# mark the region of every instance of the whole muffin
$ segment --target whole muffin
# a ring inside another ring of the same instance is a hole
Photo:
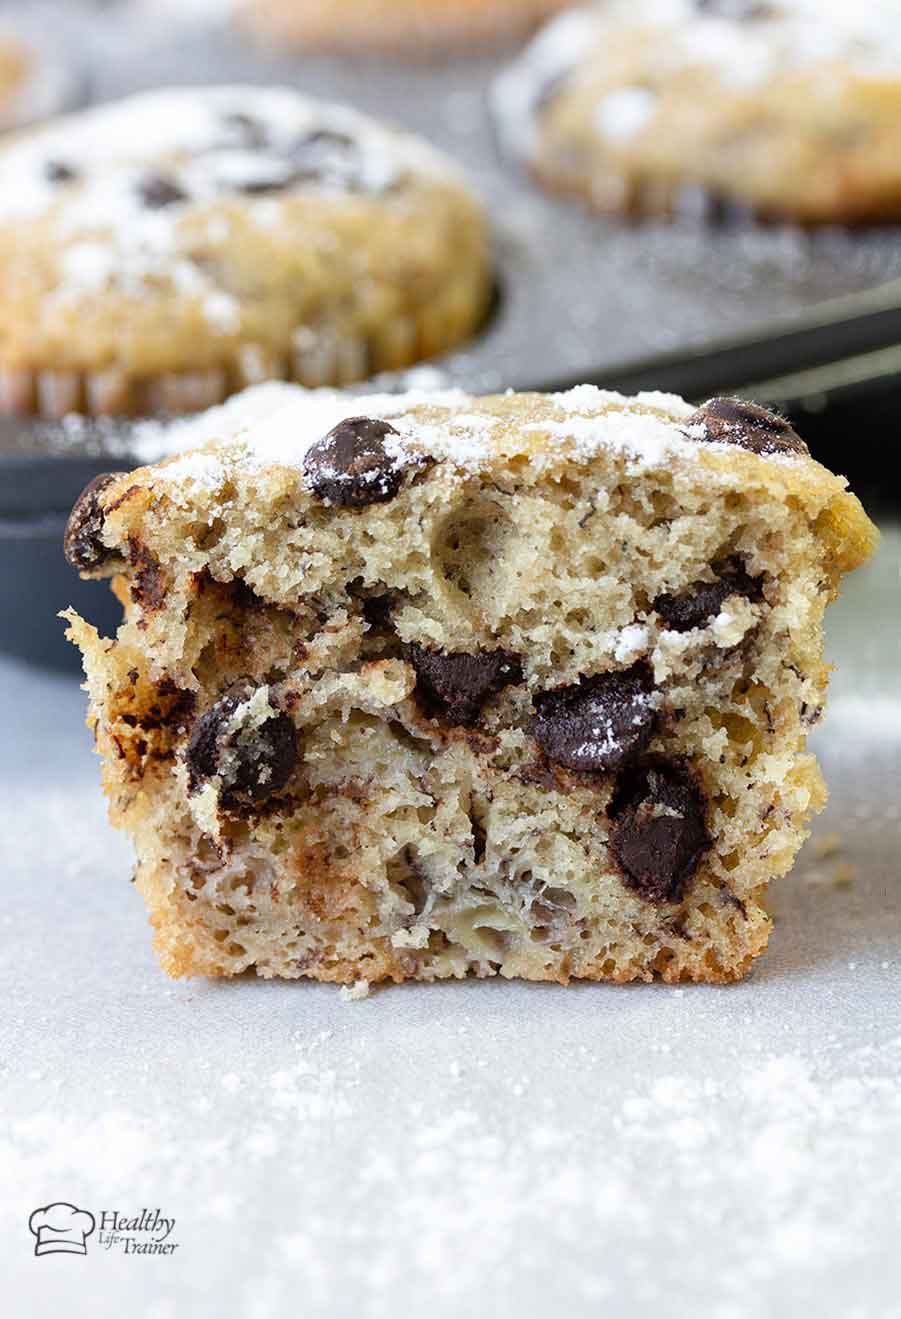
[[[215,403],[246,384],[270,378],[290,378],[309,385],[346,384],[383,370],[400,369],[458,343],[478,328],[492,292],[487,233],[482,211],[450,163],[420,140],[395,132],[342,107],[321,104],[284,88],[223,87],[156,91],[70,117],[0,148],[0,411],[18,414],[139,414],[192,411]]]
[[[901,10],[887,0],[850,5],[841,0],[608,0],[563,16],[548,26],[499,84],[497,102],[507,139],[548,189],[576,195],[598,211],[667,217],[685,212],[718,218],[731,211],[810,224],[893,221],[901,217],[901,162],[897,127],[901,113]]]
[[[550,14],[573,4],[573,0],[233,0],[239,17],[266,39],[313,49],[376,49],[387,52],[436,54],[451,47],[489,46],[531,28]]]

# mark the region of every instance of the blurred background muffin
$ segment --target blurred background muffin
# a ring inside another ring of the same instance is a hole
[[[388,53],[438,55],[450,48],[476,49],[481,46],[494,46],[512,36],[526,32],[551,13],[571,6],[574,0],[232,0],[239,19],[272,44],[288,44],[313,50],[377,50]]]
[[[410,365],[464,340],[480,326],[492,292],[486,221],[451,162],[420,140],[338,106],[321,103],[284,88],[219,87],[160,90],[71,116],[0,148],[0,411],[19,415],[132,414],[191,411],[214,404],[245,385],[272,378],[290,378],[307,385],[340,385]]]
[[[499,83],[498,102],[506,136],[547,189],[576,195],[597,211],[668,216],[688,211],[715,216],[733,208],[761,217],[816,223],[852,224],[901,219],[901,12],[895,0],[872,0],[856,5],[834,0],[607,0],[556,18]]]

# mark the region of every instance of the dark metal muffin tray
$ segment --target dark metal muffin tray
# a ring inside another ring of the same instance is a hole
[[[460,162],[485,200],[494,228],[499,289],[496,313],[477,339],[434,363],[444,378],[479,393],[503,388],[560,387],[586,380],[621,389],[662,388],[694,397],[730,390],[787,402],[828,393],[832,384],[897,374],[901,368],[889,350],[901,342],[901,229],[852,232],[833,227],[809,232],[786,226],[711,228],[698,222],[631,224],[589,216],[572,203],[545,196],[498,147],[489,93],[504,60],[472,58],[443,64],[398,65],[381,61],[286,57],[261,52],[236,31],[160,15],[141,3],[94,5],[83,2],[28,7],[32,24],[43,11],[57,38],[88,71],[93,99],[100,101],[166,83],[281,82],[318,96],[340,100],[421,133]],[[0,645],[54,663],[69,659],[57,623],[36,617],[76,598],[80,586],[52,546],[57,544],[77,473],[86,480],[98,470],[128,465],[127,446],[115,428],[63,428],[9,421],[0,435],[0,544],[4,557]],[[80,584],[93,602],[104,588]],[[59,581],[48,591],[55,564]]]

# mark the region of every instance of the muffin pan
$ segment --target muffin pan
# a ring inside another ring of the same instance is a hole
[[[499,294],[493,318],[472,342],[413,373],[418,380],[452,381],[474,392],[566,386],[584,380],[624,389],[663,388],[694,396],[743,389],[765,399],[792,401],[785,377],[801,382],[807,372],[822,393],[825,371],[853,356],[869,355],[901,342],[901,233],[894,229],[857,231],[748,225],[714,228],[699,222],[630,225],[589,216],[575,205],[545,196],[499,148],[490,102],[491,86],[506,60],[492,57],[422,67],[369,60],[281,59],[255,50],[241,35],[213,25],[155,18],[140,6],[124,2],[101,8],[85,4],[35,6],[34,23],[41,12],[75,62],[88,68],[93,99],[101,101],[165,83],[278,82],[339,101],[421,133],[458,160],[484,198],[494,226]],[[102,470],[128,466],[128,428],[7,421],[0,432],[0,545],[3,555],[0,645],[46,662],[76,664],[51,613],[81,595],[88,616],[110,625],[110,603],[90,605],[106,588],[77,582],[57,547],[76,481]],[[47,629],[34,620],[40,612],[50,620]]]

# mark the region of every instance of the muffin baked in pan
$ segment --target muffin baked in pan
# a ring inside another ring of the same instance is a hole
[[[231,8],[236,20],[269,42],[295,46],[300,50],[323,50],[361,53],[375,51],[404,56],[440,56],[450,50],[474,51],[495,47],[517,35],[528,31],[552,13],[571,6],[577,0],[233,0]]]
[[[861,224],[901,219],[901,165],[897,128],[901,111],[901,18],[896,4],[881,0],[856,5],[831,0],[603,0],[553,21],[498,83],[497,103],[507,137],[539,183],[553,191],[574,194],[598,211],[640,216],[733,211],[808,224]]]
[[[355,65],[340,60],[267,56],[218,26],[150,24],[135,39],[128,20],[130,5],[69,22],[72,51],[87,64],[97,99],[115,99],[167,77],[187,82],[299,82],[311,98],[356,105],[361,113],[382,116],[435,144],[475,182],[491,226],[498,297],[480,331],[434,359],[445,377],[476,392],[588,379],[619,385],[628,365],[669,353],[688,358],[728,338],[761,339],[808,316],[825,299],[862,292],[901,275],[901,248],[892,232],[829,228],[808,235],[791,226],[711,225],[692,218],[678,224],[632,226],[589,214],[545,194],[498,152],[486,90],[507,61],[464,58],[446,66],[397,68],[369,65],[363,78]],[[101,35],[118,51],[116,61],[98,59]],[[694,386],[674,378],[674,389]]]
[[[128,415],[196,411],[255,381],[284,377],[309,385],[352,383],[379,371],[402,368],[451,347],[475,332],[484,317],[492,291],[487,225],[479,204],[449,161],[412,135],[391,130],[345,108],[316,102],[289,89],[230,86],[161,90],[81,113],[0,147],[0,408],[7,413],[59,416],[69,412]]]

